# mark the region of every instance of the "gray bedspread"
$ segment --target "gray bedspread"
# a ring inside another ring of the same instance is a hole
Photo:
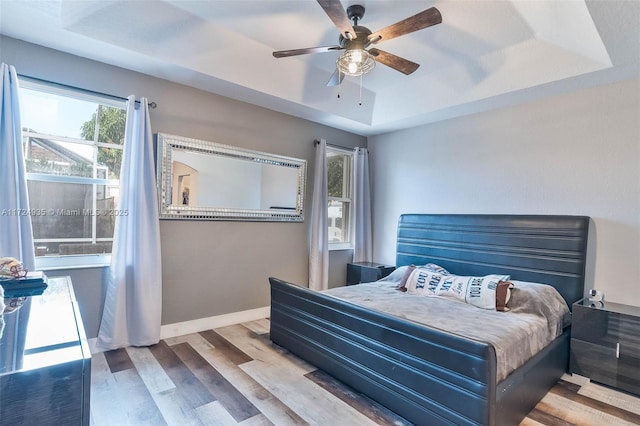
[[[465,337],[491,344],[495,349],[497,360],[497,382],[501,381],[562,333],[564,326],[568,325],[570,313],[566,303],[553,287],[541,284],[512,281],[515,285],[509,304],[511,311],[503,312],[483,309],[461,302],[439,297],[431,297],[406,293],[396,290],[397,285],[404,274],[402,267],[386,278],[376,282],[330,289],[322,292],[328,295],[348,301],[352,303]]]

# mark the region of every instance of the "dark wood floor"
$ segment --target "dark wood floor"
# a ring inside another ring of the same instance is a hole
[[[271,343],[268,337],[269,323],[266,319],[168,339],[148,348],[130,348],[95,354],[92,359],[91,419],[93,425],[264,425],[405,425],[409,423],[391,412],[358,394],[324,373]],[[591,425],[640,425],[640,399],[565,375],[526,418],[520,426]]]

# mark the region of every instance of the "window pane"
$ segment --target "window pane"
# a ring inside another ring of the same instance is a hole
[[[98,147],[98,160],[97,177],[100,178],[115,180],[119,179],[123,150],[116,148],[108,148]]]
[[[352,155],[350,152],[327,149],[327,169],[328,175],[327,179],[329,200],[328,207],[329,229],[328,228],[329,235],[328,240],[330,244],[339,244],[350,243],[351,232],[350,213],[351,189],[351,169]]]
[[[327,159],[328,185],[328,196],[331,197],[343,198],[347,196],[343,194],[345,185],[344,184],[345,156],[340,154],[336,155],[329,155]]]
[[[96,201],[97,214],[96,215],[96,238],[112,238],[114,233],[116,217],[119,215],[117,210],[119,190],[119,185],[96,185],[97,192]],[[127,213],[123,211],[123,215]]]
[[[31,131],[45,134],[89,140],[94,140],[95,119],[98,108],[97,103],[67,97],[23,88],[21,92],[21,117],[23,127]]]
[[[100,125],[98,142],[122,145],[124,144],[124,137],[126,118],[126,111],[123,109],[99,105],[99,119]],[[87,134],[92,133],[96,129],[93,121],[84,124]]]
[[[111,242],[92,242],[93,226],[104,237],[111,238],[113,234],[114,222],[110,210],[115,202],[114,197],[109,197],[109,188],[103,185],[96,185],[96,207],[94,207],[94,185],[35,181],[29,180],[28,185],[30,209],[37,256],[62,254],[111,253]]]
[[[349,221],[349,211],[350,203],[341,201],[330,200],[328,204],[329,234],[328,239],[330,243],[346,243],[350,242]]]
[[[59,141],[53,139],[49,139],[32,137],[24,137],[24,148],[26,167],[27,172],[72,176],[93,177],[93,146],[76,143]]]

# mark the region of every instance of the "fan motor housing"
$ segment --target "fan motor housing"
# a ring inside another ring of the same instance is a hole
[[[342,35],[340,35],[339,40],[339,47],[347,49],[363,49],[369,45],[368,36],[373,33],[367,27],[355,25],[353,28],[356,34],[356,38],[350,40],[346,38]]]

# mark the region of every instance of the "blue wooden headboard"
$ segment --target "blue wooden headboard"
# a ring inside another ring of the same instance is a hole
[[[458,275],[510,274],[511,279],[549,284],[556,288],[569,305],[583,297],[584,289],[587,242],[590,218],[585,216],[541,215],[467,215],[433,214],[406,214],[399,216],[396,265],[435,263]]]

